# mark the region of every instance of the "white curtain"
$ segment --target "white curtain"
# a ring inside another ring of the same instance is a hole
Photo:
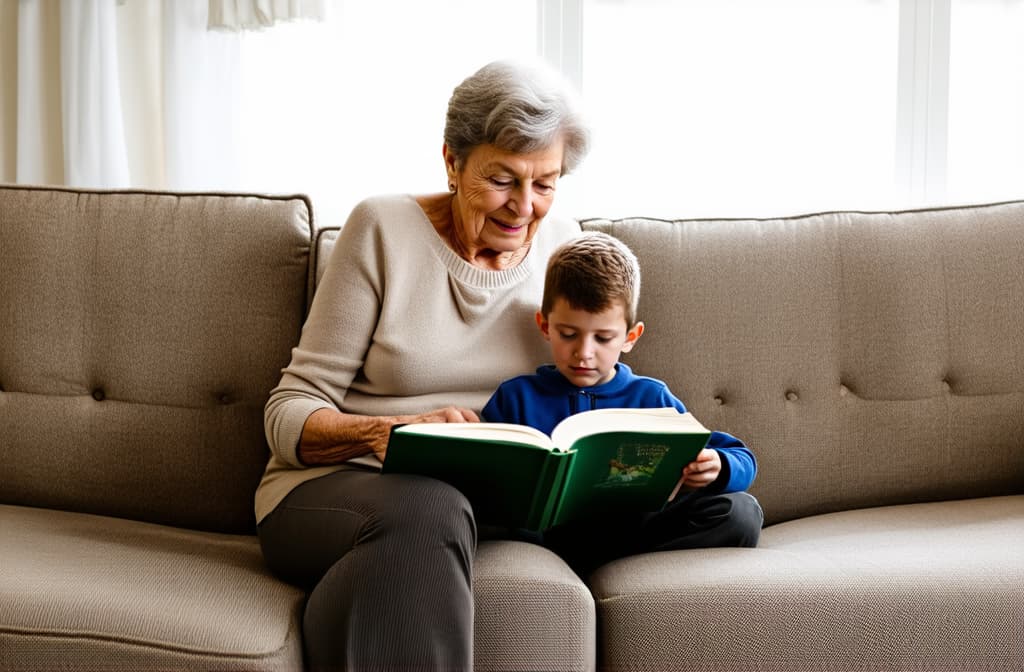
[[[240,187],[237,118],[240,95],[240,34],[233,32],[208,30],[210,0],[0,0],[0,177],[0,181],[102,188],[232,189]],[[261,10],[266,0],[249,0],[253,8]]]
[[[208,26],[212,29],[243,30],[260,29],[272,26],[278,22],[299,19],[323,20],[326,15],[325,0],[209,0],[209,11]]]
[[[62,0],[60,8],[60,50],[61,114],[65,181],[70,184],[87,186],[110,187],[129,184],[128,160],[121,102],[120,78],[116,76],[118,65],[116,4],[102,0]],[[31,123],[30,117],[36,112],[32,103],[41,80],[19,77],[19,123]],[[24,14],[31,16],[41,2],[24,3]]]

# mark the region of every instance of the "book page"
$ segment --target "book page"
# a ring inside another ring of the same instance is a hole
[[[599,409],[586,411],[570,416],[557,425],[552,433],[552,442],[561,450],[569,449],[580,437],[607,432],[622,431],[650,433],[654,434],[705,433],[709,431],[689,413],[681,414],[674,407],[649,409]]]
[[[394,431],[409,434],[420,434],[486,441],[498,441],[527,444],[548,449],[552,449],[552,443],[550,438],[542,432],[529,426],[507,423],[494,423],[482,422],[480,423],[415,423],[402,426]]]

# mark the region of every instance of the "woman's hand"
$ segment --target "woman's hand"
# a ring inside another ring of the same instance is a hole
[[[436,423],[449,423],[480,422],[478,415],[471,409],[453,406],[450,406],[410,416],[397,416],[395,424]],[[383,462],[386,457],[387,443],[386,437],[384,441],[378,441],[373,444],[373,453]]]
[[[411,424],[412,423],[441,422],[441,423],[464,422],[479,422],[480,420],[477,414],[472,410],[465,408],[451,406],[412,416],[400,416],[399,422]]]
[[[320,409],[309,416],[304,426],[298,449],[299,460],[305,465],[312,466],[337,464],[373,452],[382,462],[386,453],[391,427],[397,424],[404,424],[428,422],[480,422],[477,414],[470,409],[450,406],[419,414],[404,416],[363,416],[343,413],[333,409]]]

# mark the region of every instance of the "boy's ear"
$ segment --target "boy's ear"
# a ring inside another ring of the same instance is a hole
[[[633,347],[644,331],[644,324],[642,321],[638,321],[627,333],[625,341],[622,348],[622,352],[629,352]]]
[[[535,321],[545,340],[550,340],[549,331],[549,323],[540,310],[535,313]]]

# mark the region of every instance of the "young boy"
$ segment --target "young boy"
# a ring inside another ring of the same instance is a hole
[[[548,433],[566,416],[594,408],[673,407],[684,413],[686,408],[661,380],[636,375],[618,357],[632,349],[645,330],[636,315],[640,285],[640,272],[636,257],[623,242],[604,233],[588,233],[559,247],[548,262],[541,309],[535,315],[542,336],[551,343],[553,364],[538,367],[535,374],[518,376],[502,383],[481,412],[485,421],[525,424]],[[715,430],[704,449],[682,472],[677,495],[660,510],[639,516],[608,517],[557,527],[544,534],[543,542],[561,554],[579,571],[586,571],[613,558],[648,551],[719,546],[756,546],[763,518],[759,503],[745,491],[756,477],[755,457],[738,438]]]

